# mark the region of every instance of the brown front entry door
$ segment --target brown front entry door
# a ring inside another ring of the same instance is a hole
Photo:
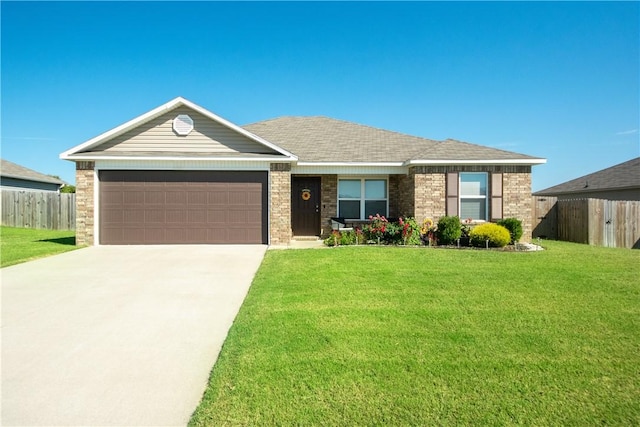
[[[294,236],[312,236],[320,234],[320,177],[292,177],[292,230]]]

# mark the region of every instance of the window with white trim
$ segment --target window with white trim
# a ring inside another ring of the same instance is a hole
[[[371,215],[375,216],[377,214],[387,216],[388,204],[387,180],[383,178],[342,178],[338,180],[338,216],[348,219],[367,219]]]
[[[462,171],[459,175],[459,193],[460,213],[459,217],[463,220],[470,218],[474,220],[487,220],[488,192],[488,174],[484,172],[473,172],[463,173]]]

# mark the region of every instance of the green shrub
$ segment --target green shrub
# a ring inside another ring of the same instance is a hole
[[[351,245],[364,244],[365,242],[362,232],[358,229],[354,230],[340,231],[334,230],[331,235],[324,240],[324,244],[327,246],[344,246]]]
[[[485,247],[487,239],[490,247],[504,247],[509,243],[511,238],[508,230],[503,226],[493,223],[484,223],[473,228],[470,232],[470,242],[472,246],[481,247]]]
[[[420,227],[414,217],[405,217],[404,219],[400,216],[398,224],[400,229],[400,233],[403,245],[421,245],[422,243],[420,236]]]
[[[437,225],[436,234],[437,241],[439,245],[447,245],[454,244],[461,236],[461,232],[462,226],[459,217],[455,216],[445,216],[440,218]]]
[[[522,236],[523,231],[522,230],[522,223],[519,219],[511,217],[513,218],[505,218],[498,221],[497,220],[497,224],[502,226],[506,228],[509,232],[511,237],[510,243],[513,244],[519,241]]]

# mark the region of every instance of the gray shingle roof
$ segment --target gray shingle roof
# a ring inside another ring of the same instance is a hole
[[[625,189],[640,188],[640,157],[621,163],[604,169],[536,192],[534,195],[544,195],[549,196],[570,193],[589,192],[602,190]]]
[[[468,160],[472,161],[491,160],[540,160],[535,157],[454,140],[437,141],[321,116],[301,117],[286,116],[247,125],[243,128],[293,153],[303,162],[404,162],[410,160]]]
[[[32,181],[50,183],[62,185],[65,183],[61,180],[41,173],[6,160],[0,159],[1,164],[0,173],[1,176]]]

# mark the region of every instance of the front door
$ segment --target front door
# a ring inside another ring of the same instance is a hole
[[[315,236],[320,234],[320,177],[292,177],[292,230],[294,236]]]

